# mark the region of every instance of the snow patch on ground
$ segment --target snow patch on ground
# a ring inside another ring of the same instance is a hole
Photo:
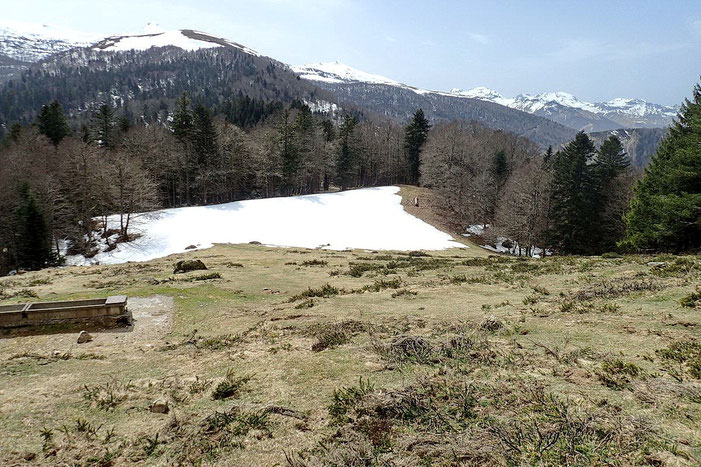
[[[113,251],[102,251],[89,260],[81,256],[67,257],[67,264],[78,265],[97,263],[109,264],[149,260],[183,252],[192,244],[198,249],[211,247],[216,243],[245,243],[257,241],[267,245],[309,248],[395,250],[436,250],[465,247],[449,235],[407,213],[401,205],[398,186],[361,189],[336,193],[242,201],[217,205],[168,209],[133,218],[133,232],[142,235],[133,242],[119,244]],[[108,218],[109,227],[118,227],[118,216]]]

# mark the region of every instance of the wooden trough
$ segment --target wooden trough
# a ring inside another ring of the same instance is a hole
[[[6,331],[19,330],[30,330],[34,328],[52,327],[65,325],[86,328],[106,328],[127,326],[131,324],[131,314],[127,308],[127,296],[122,295],[99,299],[19,304],[15,305],[0,305],[0,330]]]

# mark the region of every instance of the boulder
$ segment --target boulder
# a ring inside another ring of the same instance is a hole
[[[158,413],[165,414],[169,413],[169,405],[167,401],[163,399],[156,399],[149,407],[150,412],[154,413]]]
[[[190,245],[186,247],[185,246],[185,250],[192,250],[197,248],[196,245]]]
[[[208,270],[204,263],[200,260],[183,260],[177,262],[174,267],[174,274],[198,270]]]
[[[88,332],[83,330],[80,333],[77,340],[77,343],[80,344],[86,343],[92,341],[92,337]]]

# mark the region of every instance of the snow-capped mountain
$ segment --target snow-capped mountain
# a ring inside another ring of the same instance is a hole
[[[547,118],[577,130],[602,131],[624,128],[646,127],[651,128],[668,126],[676,115],[677,108],[673,106],[665,106],[651,103],[638,99],[628,99],[618,98],[606,102],[592,103],[581,101],[568,92],[550,92],[533,95],[529,94],[521,94],[513,98],[507,98],[496,91],[486,87],[478,87],[467,90],[455,88],[448,92],[427,90],[414,87],[383,76],[376,75],[361,71],[339,62],[327,62],[291,67],[302,79],[329,84],[368,84],[394,86],[411,90],[418,94],[430,94],[468,98],[491,102]]]
[[[337,61],[333,62],[329,62],[297,66],[290,67],[304,79],[332,83],[344,83],[359,82],[375,84],[384,84],[396,86],[404,86],[403,84],[391,79],[379,75],[375,75],[358,70]]]
[[[152,47],[174,46],[186,50],[196,50],[204,48],[223,47],[227,46],[237,48],[252,55],[258,55],[258,53],[244,46],[228,40],[191,29],[176,30],[166,30],[154,23],[150,23],[141,30],[133,33],[114,35],[107,37],[58,29],[50,26],[27,23],[8,23],[0,22],[0,54],[20,62],[36,62],[54,54],[78,47],[89,47],[107,51],[146,50]]]
[[[257,52],[240,44],[196,30],[186,29],[165,30],[155,23],[150,23],[140,31],[130,34],[109,36],[92,44],[90,47],[106,51],[122,51],[133,50],[142,51],[154,47],[174,46],[186,50],[197,50],[205,48],[224,47],[233,47],[252,55],[259,56]]]
[[[79,46],[86,46],[97,40],[99,36],[61,29],[45,25],[0,21],[0,54],[21,62],[35,62],[55,53],[64,51]]]
[[[636,128],[641,127],[652,128],[668,126],[676,115],[677,107],[650,103],[640,99],[617,98],[604,102],[591,103],[580,100],[570,93],[564,92],[550,92],[533,95],[529,94],[520,94],[513,98],[505,98],[500,93],[485,87],[479,87],[464,91],[457,88],[450,92],[460,95],[493,102],[530,113],[548,117],[572,127],[573,115],[578,115],[580,120],[592,120],[589,124],[575,129],[583,129],[591,131],[602,131],[617,128]],[[568,117],[568,111],[570,122],[562,121]],[[613,124],[614,128],[604,128]]]

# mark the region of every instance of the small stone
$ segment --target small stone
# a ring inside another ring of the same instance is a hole
[[[149,407],[150,412],[154,413],[158,413],[165,414],[169,413],[169,406],[167,401],[162,399],[156,399]]]
[[[80,344],[86,343],[92,341],[92,336],[87,332],[83,330],[84,331],[81,331],[77,340],[77,343]]]
[[[659,266],[663,266],[667,263],[665,262],[658,262],[652,261],[654,262],[649,262],[648,261],[647,266],[654,267]]]

